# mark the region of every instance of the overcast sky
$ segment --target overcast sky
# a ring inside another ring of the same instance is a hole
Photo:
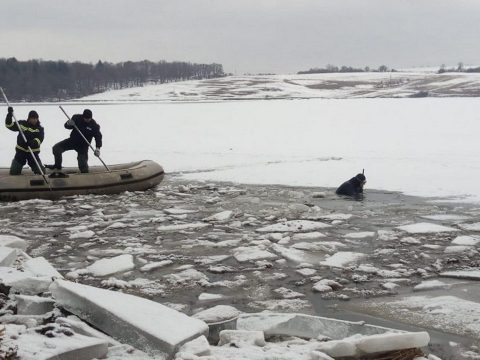
[[[290,73],[327,64],[376,67],[382,64],[395,67],[454,65],[459,62],[480,65],[480,0],[128,0],[1,0],[2,12],[0,23],[0,57],[14,57],[18,59],[75,60],[95,62],[100,59],[112,62],[131,60],[176,60],[224,64],[225,71],[234,73],[261,72]]]

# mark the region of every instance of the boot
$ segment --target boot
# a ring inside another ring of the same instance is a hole
[[[21,175],[22,169],[23,169],[23,165],[19,162],[17,160],[13,159],[11,164],[10,171],[10,175]]]

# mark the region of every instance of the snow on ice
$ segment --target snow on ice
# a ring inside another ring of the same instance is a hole
[[[267,233],[296,232],[312,232],[316,230],[324,229],[330,227],[330,225],[321,222],[305,220],[292,220],[256,229],[258,232]]]
[[[120,255],[116,257],[110,258],[101,259],[86,267],[86,272],[91,274],[94,276],[106,276],[114,274],[119,272],[123,272],[131,270],[134,268],[133,257],[134,256],[127,254],[123,255]]]
[[[341,268],[356,262],[366,257],[367,255],[363,253],[359,253],[346,251],[341,251],[343,252],[338,252],[333,255],[329,257],[325,260],[320,262],[321,265],[326,266],[333,267],[337,267]]]
[[[155,302],[130,295],[73,283],[62,280],[57,280],[50,289],[56,301],[68,310],[119,340],[135,345],[140,349],[157,355],[166,354],[170,356],[184,343],[206,333],[208,329],[205,323],[187,316]],[[161,323],[161,328],[157,325]]]
[[[26,241],[16,236],[12,235],[10,235],[0,234],[0,246],[19,249],[25,251],[27,247],[27,245]]]
[[[436,224],[428,223],[417,223],[415,224],[399,226],[398,229],[402,230],[409,233],[416,234],[436,233],[445,232],[455,232],[459,230],[457,229]]]

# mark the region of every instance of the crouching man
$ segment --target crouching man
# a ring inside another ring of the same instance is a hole
[[[62,155],[64,151],[75,150],[77,153],[78,166],[81,173],[89,173],[88,160],[88,153],[89,145],[93,138],[95,138],[96,148],[94,152],[94,156],[100,156],[100,149],[102,145],[102,135],[100,131],[100,127],[97,122],[93,119],[91,110],[85,109],[83,114],[76,114],[64,124],[64,128],[71,130],[70,137],[54,145],[52,150],[54,155],[55,161],[55,165],[49,165],[48,168],[58,170],[62,170]]]

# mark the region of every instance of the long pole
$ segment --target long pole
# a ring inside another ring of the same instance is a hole
[[[95,150],[88,140],[86,139],[84,135],[78,128],[74,122],[73,125],[74,128],[81,136],[91,149],[92,151],[96,151]],[[109,173],[111,171],[105,163],[101,158],[100,156],[97,156]],[[63,111],[63,112],[68,119],[68,120],[72,120],[60,104],[59,108]]]
[[[35,156],[30,146],[28,145],[27,140],[22,129],[17,120],[15,115],[13,114],[12,114],[16,125],[24,141],[27,145],[29,151],[37,167],[45,182],[49,187],[50,191],[52,190],[50,185],[44,173],[41,165]],[[8,107],[10,107],[10,104],[3,89],[3,88],[0,87],[0,91],[1,91],[5,101],[6,102]]]

